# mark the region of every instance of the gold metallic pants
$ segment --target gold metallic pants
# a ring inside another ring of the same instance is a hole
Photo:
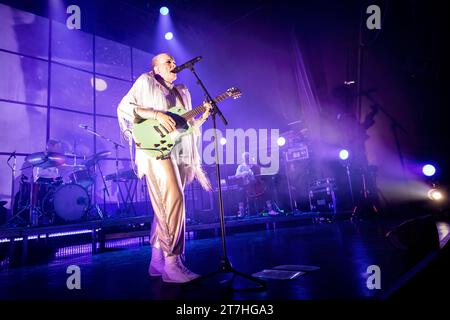
[[[165,256],[184,254],[185,240],[185,207],[184,196],[185,174],[184,165],[179,165],[172,159],[158,160],[155,158],[149,158],[149,168],[146,177],[148,189],[154,212],[154,217],[151,229],[150,243],[155,248],[162,249]]]

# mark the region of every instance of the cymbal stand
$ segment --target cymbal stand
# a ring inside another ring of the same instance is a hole
[[[100,166],[98,161],[96,161],[95,166],[97,166],[101,176],[103,185],[103,210],[105,214],[106,212],[106,206],[105,193],[107,194],[109,199],[110,199],[110,195],[107,187],[106,182],[104,177]],[[101,210],[99,209],[98,204],[95,204],[96,210],[101,219],[104,219],[104,216]]]
[[[21,217],[20,218],[20,213],[24,211],[25,210],[20,210],[19,212],[14,215],[13,216],[14,206],[14,199],[15,183],[16,167],[17,161],[15,153],[15,151],[7,161],[7,165],[11,168],[11,177],[12,181],[11,186],[11,195],[10,206],[11,218],[7,220],[9,224],[12,221],[17,218],[21,220],[22,224],[23,223],[27,222]],[[13,158],[13,163],[14,164],[10,165],[9,161]]]
[[[115,169],[116,173],[117,183],[119,183],[118,179],[119,177],[118,158],[118,148],[120,147],[125,149],[126,148],[122,144],[118,143],[113,140],[94,131],[90,129],[86,126],[87,127],[83,127],[83,129],[113,144],[115,148]],[[118,196],[117,198],[117,207],[120,212],[120,201]],[[106,189],[106,183],[104,179],[103,180],[104,186]],[[103,174],[102,177],[103,179]]]
[[[288,156],[287,152],[284,152],[285,173],[288,190],[289,199],[290,203],[290,206],[292,214],[297,215],[295,214],[300,214],[301,212],[298,208],[297,202],[294,198],[293,200],[292,190],[292,187],[288,170],[289,170],[288,166],[288,162],[287,158]]]
[[[30,190],[30,194],[29,203],[13,216],[9,221],[11,221],[15,218],[18,218],[24,222],[26,221],[22,218],[20,216],[21,213],[26,210],[29,209],[29,218],[28,225],[33,226],[38,226],[39,224],[39,219],[43,214],[38,207],[35,207],[34,202],[34,167],[36,166],[31,165],[32,170],[31,171]]]

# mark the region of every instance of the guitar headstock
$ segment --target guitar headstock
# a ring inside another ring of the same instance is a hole
[[[234,99],[240,98],[242,94],[242,93],[238,88],[233,87],[229,88],[226,92],[228,95],[228,96],[233,98]]]

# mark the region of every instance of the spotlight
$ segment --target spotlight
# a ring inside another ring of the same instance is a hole
[[[279,137],[277,140],[277,141],[278,146],[284,146],[286,142],[285,138],[283,137]]]
[[[227,141],[226,138],[222,137],[221,139],[220,137],[220,143],[221,145],[225,145]]]
[[[173,38],[173,33],[171,32],[167,32],[165,35],[165,39],[168,40],[174,39]]]
[[[427,164],[423,166],[422,171],[424,175],[429,177],[433,176],[436,172],[436,168],[434,166],[430,164]]]
[[[428,191],[428,195],[429,199],[434,201],[438,201],[443,199],[443,196],[442,192],[437,189],[433,188]]]
[[[169,13],[169,9],[166,7],[164,6],[160,8],[160,14],[163,15],[167,15]]]
[[[343,149],[339,152],[339,156],[341,160],[347,160],[349,156],[349,152],[345,149]]]

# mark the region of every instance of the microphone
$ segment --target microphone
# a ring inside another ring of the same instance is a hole
[[[174,73],[178,73],[183,70],[187,68],[192,67],[195,63],[199,62],[202,58],[202,56],[198,56],[198,57],[192,59],[186,62],[181,65],[174,68],[171,72]]]
[[[85,129],[89,128],[88,127],[88,126],[83,124],[79,124],[79,127]]]

